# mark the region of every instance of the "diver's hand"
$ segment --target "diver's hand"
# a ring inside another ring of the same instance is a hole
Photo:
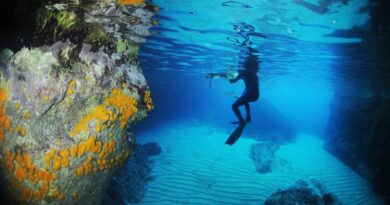
[[[225,74],[227,79],[230,80],[236,78],[238,74],[237,73],[237,72],[232,70],[228,70]]]

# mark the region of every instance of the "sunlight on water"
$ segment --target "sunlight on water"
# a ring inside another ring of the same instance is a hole
[[[259,51],[263,66],[262,75],[267,76],[265,80],[281,78],[323,80],[328,81],[337,78],[339,74],[331,73],[331,68],[336,62],[341,64],[339,56],[344,43],[360,42],[362,40],[357,36],[344,35],[345,31],[358,27],[363,27],[367,24],[369,17],[368,11],[363,11],[369,1],[351,1],[344,3],[333,1],[327,1],[320,5],[314,2],[298,0],[292,1],[224,1],[220,0],[206,1],[179,1],[155,0],[154,3],[162,8],[156,18],[160,23],[153,31],[156,35],[150,38],[144,48],[143,56],[154,63],[145,63],[144,69],[176,70],[191,73],[204,73],[212,71],[222,71],[231,68],[236,68],[241,59],[246,46],[251,46]]]

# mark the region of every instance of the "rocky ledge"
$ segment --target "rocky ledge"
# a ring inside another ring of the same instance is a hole
[[[138,44],[144,41],[143,37],[149,34],[148,30],[155,22],[150,18],[157,9],[140,0],[54,1],[8,1],[2,2],[2,17],[6,16],[14,25],[3,25],[3,29],[8,31],[1,40],[0,73],[0,162],[1,172],[0,179],[2,190],[1,201],[10,204],[99,204],[116,169],[124,164],[133,151],[135,142],[133,137],[126,137],[125,131],[131,131],[131,125],[144,118],[153,107],[150,92],[138,62]]]

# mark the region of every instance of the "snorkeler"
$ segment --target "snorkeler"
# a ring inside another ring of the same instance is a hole
[[[250,105],[249,103],[258,100],[259,96],[259,84],[258,79],[257,72],[259,68],[259,62],[257,56],[254,55],[250,53],[243,65],[244,69],[240,69],[235,74],[230,71],[223,73],[211,73],[207,74],[206,78],[213,78],[220,77],[228,79],[230,83],[234,83],[242,79],[245,84],[245,89],[241,96],[232,104],[232,108],[239,121],[237,122],[231,122],[235,124],[238,123],[241,125],[245,125],[247,123],[251,122]],[[247,113],[245,121],[239,109],[243,104]]]

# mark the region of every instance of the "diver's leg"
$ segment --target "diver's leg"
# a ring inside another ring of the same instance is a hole
[[[234,112],[238,119],[240,123],[241,124],[245,124],[245,122],[243,118],[239,109],[239,107],[245,104],[246,103],[244,98],[242,97],[241,97],[235,101],[232,105],[233,112]]]
[[[245,103],[245,105],[246,115],[247,113],[246,117],[246,121],[247,123],[251,122],[251,118],[250,107],[250,105],[249,102]]]

